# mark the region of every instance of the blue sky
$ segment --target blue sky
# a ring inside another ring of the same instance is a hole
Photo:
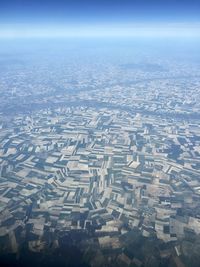
[[[199,32],[200,18],[200,0],[111,0],[34,0],[0,0],[0,35],[7,33],[10,36],[20,34],[30,35],[32,31],[36,36],[40,31],[40,35],[47,35],[56,31],[58,35],[71,31],[84,34],[88,34],[93,32],[95,27],[101,35],[104,29],[108,32],[116,32],[127,33],[134,30],[144,28],[148,33],[150,27],[154,33],[156,28],[161,33],[161,26],[168,34],[170,29],[177,32],[177,28],[181,28],[182,32],[186,29],[188,33]]]

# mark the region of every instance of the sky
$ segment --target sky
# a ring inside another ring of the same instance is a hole
[[[25,37],[37,36],[44,37],[49,36],[56,37],[64,35],[68,36],[77,35],[85,36],[90,35],[125,35],[139,35],[144,34],[152,35],[156,34],[163,35],[173,35],[177,34],[181,36],[185,34],[189,36],[194,35],[200,35],[200,0],[0,0],[0,36],[8,37],[27,36]]]

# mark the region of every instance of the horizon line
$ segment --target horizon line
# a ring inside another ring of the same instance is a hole
[[[67,25],[59,24],[19,24],[0,24],[0,38],[7,39],[23,38],[27,39],[32,38],[63,38],[104,37],[170,37],[200,37],[200,23],[186,23],[188,22],[180,23],[147,23],[131,23],[127,24],[119,23],[111,23],[107,24],[105,23],[89,25],[87,24],[65,24]]]

